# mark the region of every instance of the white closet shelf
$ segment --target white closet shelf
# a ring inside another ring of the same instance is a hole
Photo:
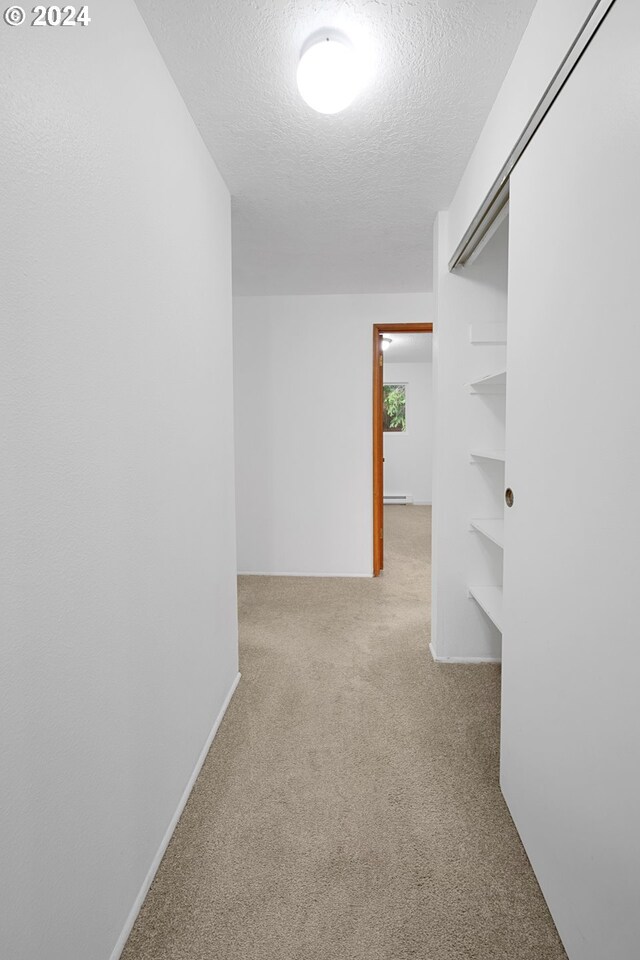
[[[480,518],[478,519],[471,519],[470,523],[473,528],[495,544],[500,548],[504,547],[504,518]]]
[[[472,458],[483,459],[504,462],[505,460],[505,451],[479,450],[473,450],[470,454]]]
[[[469,593],[482,609],[501,633],[502,631],[502,615],[503,591],[501,586],[493,585],[477,586],[469,587]]]
[[[506,387],[506,382],[507,372],[505,368],[493,374],[488,375],[477,380],[470,382],[468,386],[472,392],[479,393],[489,393],[504,394]]]

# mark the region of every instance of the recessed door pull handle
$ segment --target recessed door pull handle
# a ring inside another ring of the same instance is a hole
[[[505,500],[507,507],[512,507],[514,502],[514,496],[513,492],[511,488],[507,488],[505,492]]]

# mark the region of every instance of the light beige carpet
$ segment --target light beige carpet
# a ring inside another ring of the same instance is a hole
[[[124,952],[125,960],[474,960],[561,960],[566,957],[498,787],[499,669],[494,666],[446,666],[433,664],[428,649],[430,507],[386,507],[386,571],[379,580],[240,578],[241,682]]]

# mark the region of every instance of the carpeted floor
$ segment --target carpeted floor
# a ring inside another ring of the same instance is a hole
[[[386,571],[379,580],[240,578],[240,607],[242,679],[125,950],[124,960],[499,960],[564,960],[565,955],[498,787],[499,669],[495,666],[435,666],[428,651],[430,507],[386,507]]]

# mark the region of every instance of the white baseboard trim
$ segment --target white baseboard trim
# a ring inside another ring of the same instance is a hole
[[[413,505],[417,506],[428,505],[432,506],[432,501],[422,500],[414,500]]]
[[[166,850],[202,767],[213,741],[239,682],[241,676],[239,672],[235,678],[198,759],[173,816],[130,912],[109,960],[119,960]]]
[[[500,664],[502,661],[501,657],[444,657],[437,656],[432,643],[430,641],[429,648],[433,660],[437,663],[464,664],[481,664],[483,663]]]
[[[278,572],[238,571],[238,576],[282,577],[313,578],[373,578],[373,572],[365,573],[308,573],[298,572],[294,573],[288,572]]]

